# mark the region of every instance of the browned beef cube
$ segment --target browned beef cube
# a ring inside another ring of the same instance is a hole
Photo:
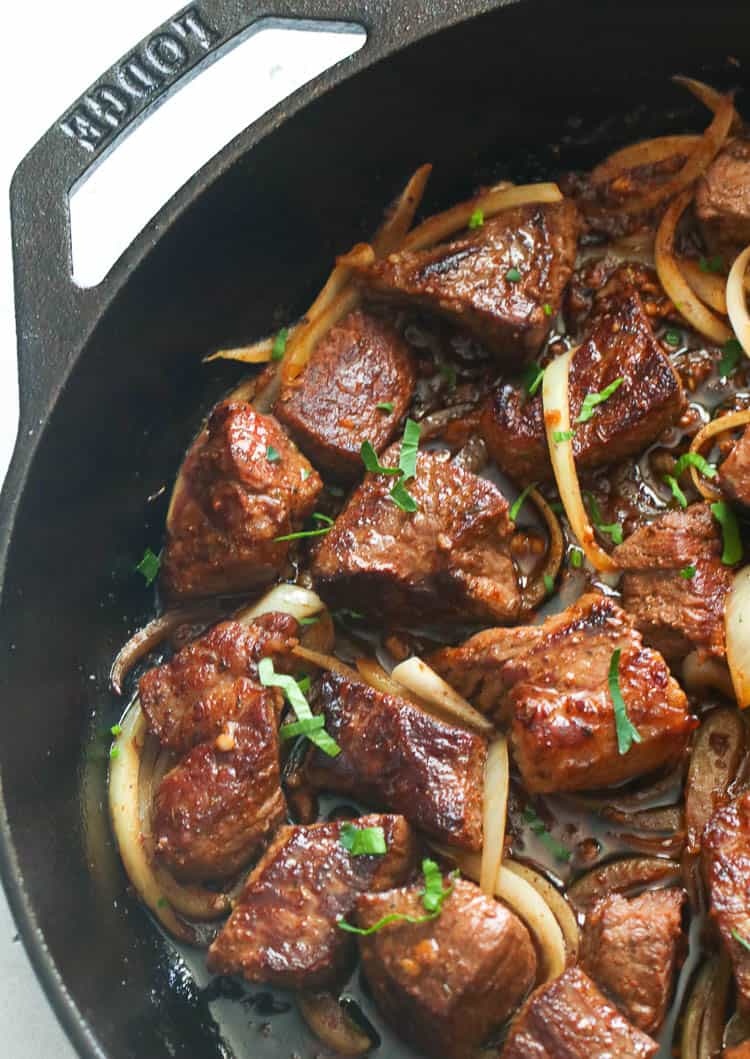
[[[745,793],[735,801],[717,811],[711,819],[704,832],[702,846],[705,873],[710,895],[710,912],[717,925],[732,962],[737,985],[739,1005],[750,1015],[750,952],[747,946],[750,941],[750,793]]]
[[[427,1056],[440,1056],[446,1059],[474,1059],[478,1046],[506,1020],[534,983],[537,959],[527,929],[516,916],[496,900],[487,898],[477,886],[467,880],[458,880],[437,919],[418,925],[397,921],[359,940],[363,969],[378,1007],[399,1035]],[[359,897],[355,917],[360,927],[369,928],[384,917],[396,913],[417,917],[425,915],[421,897],[421,884],[402,889]]]
[[[722,1052],[722,1059],[750,1059],[750,1040],[745,1040],[739,1044],[729,1047],[725,1047]]]
[[[415,865],[415,838],[402,817],[370,815],[355,821],[358,827],[382,827],[387,847],[385,855],[351,855],[339,840],[343,820],[306,826],[284,826],[251,874],[227,923],[209,949],[208,966],[213,973],[243,975],[248,981],[269,983],[286,988],[312,989],[331,984],[349,965],[355,954],[354,937],[337,926],[340,919],[350,919],[358,894],[392,888],[406,880]]]
[[[168,532],[162,563],[162,585],[170,597],[195,597],[248,590],[269,583],[284,568],[290,545],[275,539],[299,528],[312,509],[322,486],[320,478],[273,417],[260,414],[244,402],[223,402],[213,410],[207,425],[186,456],[175,491],[167,523]]]
[[[197,745],[164,777],[155,797],[153,826],[156,856],[180,879],[191,880],[221,879],[233,875],[261,849],[286,817],[286,806],[280,783],[279,748],[277,725],[279,701],[276,691],[259,688],[246,678],[237,678],[232,685],[232,694],[236,701],[235,716],[219,739]]]
[[[287,670],[289,654],[297,642],[298,623],[291,615],[279,613],[261,615],[247,626],[233,620],[218,624],[197,640],[185,646],[167,662],[148,671],[141,679],[139,685],[140,703],[149,721],[150,729],[164,746],[174,751],[185,752],[198,743],[214,739],[240,716],[243,704],[236,694],[237,678],[257,679],[257,663],[264,657],[271,657],[278,672]]]
[[[567,291],[564,312],[569,331],[575,334],[590,329],[595,319],[617,310],[618,305],[635,293],[640,296],[644,311],[653,326],[665,320],[681,320],[680,315],[662,287],[654,268],[635,261],[617,263],[611,256],[605,254],[598,258],[588,258],[575,270]]]
[[[409,348],[397,330],[382,318],[361,310],[354,310],[318,343],[301,378],[296,384],[284,387],[273,411],[300,447],[318,467],[338,477],[349,480],[359,477],[363,471],[360,449],[363,442],[369,440],[378,454],[388,445],[408,408],[415,383],[415,368]],[[391,403],[391,411],[377,406]]]
[[[527,205],[505,210],[456,241],[424,250],[399,252],[358,271],[362,282],[377,295],[438,312],[475,334],[489,349],[518,365],[539,349],[548,334],[574,264],[579,223],[577,211],[569,201],[548,205]]]
[[[665,1017],[671,998],[677,961],[684,938],[681,926],[681,911],[685,896],[683,890],[673,888],[646,892],[630,899],[615,893],[599,901],[587,914],[579,960],[581,966],[600,988],[635,1026],[652,1036],[658,1034]]]
[[[712,248],[733,250],[750,243],[750,141],[738,138],[729,143],[717,156],[697,185],[695,199],[695,213],[701,222],[709,244]]]
[[[409,702],[374,690],[365,684],[355,684],[334,673],[327,673],[321,680],[319,702],[326,719],[325,727],[341,748],[341,753],[333,758],[312,747],[307,763],[307,775],[315,787],[350,794],[375,807],[402,813],[415,826],[433,837],[473,850],[482,848],[483,777],[487,750],[484,738],[435,718]]]
[[[571,967],[559,977],[537,989],[532,995],[513,1024],[502,1055],[502,1059],[594,1059],[605,1056],[609,1059],[651,1059],[659,1049],[657,1043],[633,1026],[610,1004],[586,975],[578,967]]]
[[[723,616],[725,599],[733,580],[733,570],[721,562],[722,544],[721,531],[707,504],[697,503],[684,510],[669,511],[636,531],[615,550],[613,557],[625,572],[622,583],[623,604],[647,642],[659,650],[667,659],[678,661],[696,647],[720,658],[725,656],[725,638]]]
[[[465,693],[477,675],[477,655],[484,653],[478,695],[486,694],[484,681],[498,695],[493,709],[502,719],[511,719],[511,746],[526,789],[533,792],[573,791],[619,783],[675,761],[682,753],[695,722],[687,710],[687,699],[659,654],[643,645],[627,614],[607,597],[591,594],[538,626],[483,634],[478,646],[471,640],[461,648],[443,650],[431,658],[431,664]],[[613,702],[607,680],[614,650],[620,649],[619,684],[628,717],[642,738],[625,753],[619,754]],[[466,684],[456,677],[463,668],[468,675]],[[522,644],[524,632],[529,642]]]
[[[613,462],[640,451],[677,418],[682,408],[682,389],[678,376],[655,337],[639,296],[634,293],[612,307],[611,312],[596,317],[591,334],[579,347],[572,360],[569,385],[571,420],[579,416],[586,394],[600,392],[620,377],[624,380],[611,397],[597,407],[591,419],[574,427],[573,448],[578,467],[592,467]],[[541,393],[537,392],[531,399],[519,385],[503,382],[491,393],[481,416],[480,427],[491,454],[498,466],[518,481],[541,480],[552,476],[544,425]]]
[[[719,467],[719,479],[723,490],[729,499],[750,508],[750,427],[747,427],[743,435],[733,447],[729,455]]]
[[[389,497],[394,478],[369,473],[323,540],[313,563],[313,575],[321,595],[333,607],[353,606],[383,621],[476,619],[508,622],[517,619],[522,601],[509,547],[514,526],[508,518],[508,504],[497,486],[448,461],[447,453],[419,452],[415,477],[405,485],[419,507],[415,513],[405,512]],[[400,445],[394,445],[381,457],[384,466],[398,466]]]

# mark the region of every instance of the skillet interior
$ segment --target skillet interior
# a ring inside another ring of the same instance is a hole
[[[417,163],[436,163],[426,210],[457,200],[489,177],[540,178],[563,168],[588,165],[614,146],[656,133],[703,128],[706,113],[668,85],[670,72],[702,73],[719,88],[749,82],[750,46],[745,7],[734,0],[716,0],[709,10],[694,2],[566,3],[529,0],[442,32],[345,83],[282,126],[207,188],[162,236],[98,324],[43,430],[13,528],[2,600],[2,707],[5,724],[0,756],[7,814],[21,874],[49,952],[90,1033],[90,1053],[111,1056],[290,1056],[291,1042],[275,1030],[266,1038],[257,1027],[270,1020],[244,1009],[243,1050],[229,1051],[208,1008],[136,902],[128,898],[103,807],[107,740],[104,735],[123,705],[106,691],[109,666],[116,649],[149,613],[153,601],[131,569],[146,545],[159,546],[166,501],[146,501],[171,479],[203,411],[238,377],[232,366],[200,365],[204,350],[261,334],[299,314],[336,253],[373,230],[382,207]],[[744,59],[745,67],[726,63],[727,54]]]

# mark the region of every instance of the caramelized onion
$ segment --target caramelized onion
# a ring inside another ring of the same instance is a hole
[[[528,185],[510,186],[504,183],[486,192],[427,219],[411,231],[402,244],[403,250],[421,250],[435,245],[466,228],[473,214],[480,209],[486,220],[503,210],[522,205],[560,202],[563,197],[556,183],[541,183]]]
[[[672,77],[673,82],[684,87],[710,110],[715,114],[726,98],[722,93],[702,81],[682,75],[676,75]],[[742,121],[735,108],[730,131],[739,131],[742,127]]]
[[[245,346],[228,349],[222,349],[208,355],[204,359],[204,364],[219,359],[232,360],[244,363],[252,364],[269,363],[273,358],[273,349],[275,341],[275,336],[270,336]],[[294,329],[289,329],[289,337]]]
[[[727,315],[726,287],[727,283],[724,277],[708,272],[703,271],[694,260],[682,257],[676,259],[680,271],[694,293],[708,306],[716,312],[722,315]]]
[[[724,414],[711,421],[701,428],[691,441],[690,452],[700,452],[704,447],[706,442],[718,434],[733,430],[750,423],[750,408]],[[701,474],[695,466],[691,465],[691,475],[695,486],[705,499],[715,501],[723,498],[720,490],[709,483],[707,479]]]
[[[318,616],[316,621],[304,628],[301,638],[301,645],[306,649],[329,655],[333,651],[335,644],[335,628],[333,620],[329,612],[324,609]]]
[[[682,681],[687,690],[693,693],[701,693],[709,689],[716,689],[729,698],[735,697],[730,672],[724,662],[699,650],[694,650],[684,658],[682,668]]]
[[[330,993],[321,992],[317,993],[299,993],[297,997],[298,1008],[309,1028],[316,1037],[337,1054],[347,1056],[360,1056],[371,1050],[375,1043],[344,1011],[337,998]]]
[[[529,491],[528,495],[541,513],[547,526],[549,536],[544,567],[529,585],[522,591],[524,609],[532,609],[539,605],[546,597],[548,593],[547,585],[550,579],[554,583],[558,576],[564,553],[564,538],[559,519],[538,489],[534,488]]]
[[[334,672],[348,680],[357,683],[361,683],[358,672],[339,660],[335,655],[322,653],[299,645],[291,650],[294,655],[307,661],[321,669]]]
[[[703,831],[713,813],[722,803],[737,772],[745,751],[745,724],[735,708],[721,708],[713,710],[705,716],[694,739],[685,788],[685,811],[689,854],[698,852]]]
[[[570,365],[575,350],[570,350],[550,363],[545,370],[542,387],[545,428],[552,466],[561,500],[571,527],[588,559],[597,571],[604,573],[617,572],[617,567],[614,561],[598,544],[584,507],[574,459],[571,439],[555,442],[554,437],[555,433],[567,434],[571,429],[568,386]]]
[[[279,612],[291,615],[298,620],[315,616],[324,609],[324,604],[318,595],[313,591],[294,584],[282,583],[275,586],[254,603],[235,614],[235,620],[247,626],[256,618],[267,613]]]
[[[580,877],[567,891],[568,898],[578,911],[587,911],[599,899],[611,893],[624,893],[653,885],[657,883],[664,885],[680,876],[680,866],[676,862],[656,857],[633,857],[620,859],[595,868]]]
[[[484,781],[483,814],[483,844],[480,871],[480,885],[485,894],[492,897],[503,857],[506,825],[509,783],[509,761],[507,739],[501,735],[489,746],[485,768]]]
[[[690,153],[700,141],[700,135],[689,134],[665,136],[630,144],[612,154],[591,171],[590,180],[592,184],[597,185],[609,183],[620,174],[640,166],[654,165],[676,156],[684,156]]]
[[[406,185],[386,219],[372,240],[372,246],[376,257],[380,258],[401,247],[411,226],[413,219],[422,199],[432,168],[432,164],[425,164],[416,170]]]
[[[748,311],[746,295],[746,275],[750,261],[750,244],[739,255],[733,264],[728,277],[726,287],[726,296],[727,310],[734,332],[746,355],[750,357],[750,315]]]
[[[736,573],[731,591],[725,603],[725,627],[728,665],[737,703],[742,710],[750,706],[750,567],[748,564]]]
[[[732,97],[728,95],[723,97],[710,124],[693,148],[684,165],[671,179],[639,196],[627,200],[620,205],[620,210],[627,213],[647,211],[690,187],[712,162],[725,142],[735,114]]]
[[[527,882],[536,890],[551,909],[560,926],[563,934],[568,962],[573,963],[577,958],[580,942],[580,931],[576,915],[566,899],[551,882],[546,879],[541,873],[534,870],[527,865],[507,857],[503,865],[508,871],[519,876]]]
[[[493,733],[494,727],[490,721],[472,706],[420,658],[413,656],[400,663],[392,669],[391,677],[396,683],[405,687],[415,693],[424,702],[435,707],[450,718],[485,734]]]
[[[660,283],[680,313],[694,329],[718,345],[722,345],[731,338],[731,331],[715,314],[710,311],[696,295],[682,273],[674,251],[674,241],[676,229],[682,215],[692,200],[692,190],[688,189],[676,197],[666,210],[657,231],[655,246],[655,264]]]
[[[168,636],[183,624],[193,624],[204,620],[208,621],[216,617],[216,608],[212,603],[205,606],[182,610],[178,609],[170,610],[154,619],[135,633],[119,651],[113,663],[110,675],[111,686],[117,694],[121,694],[124,680],[131,668],[143,657],[156,647]]]
[[[711,1059],[720,1054],[731,973],[728,958],[724,954],[706,962],[697,976],[686,1007],[680,1049],[680,1059]]]
[[[401,684],[392,679],[376,660],[364,657],[355,659],[356,668],[359,674],[367,684],[384,694],[414,702],[421,706],[425,705],[420,700]]]

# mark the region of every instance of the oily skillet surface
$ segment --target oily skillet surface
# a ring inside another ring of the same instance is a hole
[[[299,3],[263,8],[228,1],[201,5],[205,17],[219,20],[228,35],[262,13],[349,18],[370,27],[369,46],[247,130],[174,197],[95,292],[76,292],[69,275],[63,192],[90,160],[72,156],[58,131],[52,130],[19,168],[13,191],[22,406],[20,438],[0,509],[2,704],[5,723],[0,755],[3,876],[25,943],[54,1005],[82,1056],[289,1056],[291,1041],[258,1030],[269,1019],[245,1014],[219,1031],[210,997],[192,987],[186,968],[127,894],[105,814],[106,731],[121,710],[107,689],[109,664],[117,648],[151,611],[153,602],[131,570],[146,545],[158,545],[166,499],[147,500],[167,485],[202,415],[237,375],[229,368],[200,366],[201,353],[263,334],[295,317],[309,301],[335,254],[374,229],[382,208],[416,164],[436,163],[426,212],[455,201],[489,178],[553,178],[558,169],[589,165],[614,147],[651,134],[702,129],[705,114],[669,85],[668,74],[677,71],[705,77],[721,88],[747,83],[750,53],[744,9],[733,0],[704,5],[681,2],[568,3],[522,0],[470,20],[486,3]],[[468,19],[424,40],[417,39],[457,19]]]

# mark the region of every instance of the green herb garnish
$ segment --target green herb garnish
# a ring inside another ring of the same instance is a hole
[[[583,551],[579,548],[575,547],[571,550],[570,557],[570,563],[573,568],[577,569],[581,568],[583,560]]]
[[[609,524],[603,523],[601,511],[594,495],[590,491],[585,491],[584,496],[589,513],[596,529],[605,534],[610,536],[613,543],[617,545],[621,544],[623,540],[623,532],[621,524],[617,522]]]
[[[511,267],[506,271],[505,277],[508,281],[513,283],[517,282],[521,280],[521,274],[519,270],[515,267]]]
[[[608,677],[608,688],[613,703],[619,755],[624,755],[629,751],[633,743],[641,743],[641,735],[629,719],[625,703],[620,689],[619,678],[619,667],[622,649],[618,648],[612,654],[610,662]]]
[[[295,540],[325,535],[329,532],[333,525],[333,519],[322,513],[314,512],[311,517],[315,520],[323,525],[316,529],[302,530],[279,536],[273,539],[275,543]]]
[[[325,727],[325,718],[322,716],[314,716],[309,718],[304,718],[296,722],[289,723],[282,726],[279,731],[280,738],[284,741],[292,739],[299,736],[304,736],[311,738],[312,734],[319,731]]]
[[[394,403],[390,401],[380,402],[376,404],[376,409],[389,414],[393,412],[394,407]]]
[[[484,211],[480,208],[476,208],[471,215],[468,224],[468,229],[475,229],[482,226],[484,223]]]
[[[722,527],[723,543],[722,562],[726,565],[733,565],[739,562],[743,556],[743,548],[737,518],[731,507],[723,500],[710,505],[712,513]]]
[[[543,574],[543,581],[547,594],[549,595],[553,594],[555,586],[553,577],[549,574]]]
[[[696,573],[696,565],[690,564],[680,570],[680,577],[686,580],[692,580]]]
[[[282,328],[275,337],[272,346],[271,357],[272,361],[277,361],[282,359],[286,350],[286,346],[289,333],[289,328]]]
[[[543,305],[543,311],[546,316],[551,316],[553,312],[552,307],[548,302]]]
[[[345,931],[363,936],[368,936],[395,922],[406,922],[417,925],[436,919],[440,915],[443,905],[453,891],[458,871],[453,871],[450,876],[451,882],[447,888],[443,888],[443,877],[438,865],[430,859],[423,859],[422,870],[425,880],[425,888],[421,892],[422,902],[427,914],[420,916],[413,916],[403,913],[393,913],[386,916],[368,928],[361,928],[351,925],[342,919],[338,921],[338,927]]]
[[[404,434],[400,450],[399,469],[405,479],[413,478],[416,473],[417,454],[421,430],[419,424],[408,418],[405,424]]]
[[[724,269],[724,263],[722,257],[718,255],[708,258],[702,255],[699,259],[699,269],[705,273],[721,273]]]
[[[366,469],[369,473],[397,476],[401,474],[400,467],[387,467],[379,463],[377,455],[370,441],[366,440],[361,444],[360,454]]]
[[[750,952],[750,942],[744,937],[734,928],[731,931],[731,936],[740,944],[746,949]]]
[[[718,368],[720,376],[727,377],[735,371],[741,359],[743,352],[742,346],[736,338],[732,338],[727,341],[722,348],[722,356]]]
[[[534,362],[527,367],[524,372],[522,377],[524,389],[528,396],[530,397],[535,395],[542,383],[545,369],[541,367],[538,363]]]
[[[312,625],[318,622],[320,618],[320,614],[308,617],[303,617],[298,619],[300,625],[307,626]]]
[[[509,511],[509,517],[511,521],[516,522],[521,509],[529,494],[536,486],[537,482],[532,482],[525,487],[514,502]]]
[[[418,505],[416,501],[406,488],[403,479],[399,479],[394,485],[390,492],[390,496],[394,503],[402,510],[407,513],[415,513],[418,509]]]
[[[307,468],[302,468],[301,475],[302,481],[306,481],[310,477],[311,471]]]
[[[523,818],[533,833],[538,836],[540,840],[559,862],[566,862],[570,860],[573,853],[556,840],[550,833],[544,823],[532,807],[528,806],[523,809]]]
[[[112,736],[115,737],[119,736],[122,732],[122,728],[120,724],[116,724],[111,727],[110,731]]]
[[[278,462],[281,458],[278,450],[274,446],[268,445],[266,451],[266,457],[269,462]]]
[[[347,823],[342,824],[339,835],[339,842],[352,856],[369,855],[384,855],[387,851],[384,829],[380,826],[370,827],[357,827],[355,823]]]
[[[675,461],[674,472],[675,477],[679,477],[689,466],[694,466],[705,476],[711,478],[715,477],[717,473],[716,467],[708,462],[703,456],[696,452],[686,452]]]
[[[446,362],[444,362],[439,365],[439,371],[441,376],[450,390],[455,388],[457,380],[457,371],[454,365]]]
[[[575,420],[575,423],[583,423],[589,421],[592,417],[596,407],[604,402],[615,393],[624,382],[624,377],[619,377],[599,392],[590,392],[586,394],[579,414]]]
[[[666,474],[664,477],[664,482],[669,486],[674,497],[683,509],[688,507],[688,501],[677,480],[673,475]]]
[[[141,574],[144,578],[147,586],[151,585],[158,575],[161,561],[160,556],[154,553],[150,547],[147,547],[140,562],[135,566],[135,570]]]
[[[418,509],[418,505],[405,486],[405,482],[415,476],[421,426],[408,417],[405,424],[403,439],[401,444],[398,467],[386,467],[380,464],[372,444],[368,441],[363,442],[360,452],[366,469],[372,473],[396,476],[398,480],[394,484],[390,492],[390,497],[402,511],[413,513]]]
[[[553,431],[553,439],[556,444],[560,444],[571,440],[575,433],[575,429],[571,429],[564,431]]]
[[[262,685],[268,687],[277,687],[281,688],[299,721],[310,721],[314,719],[311,709],[299,684],[292,676],[275,672],[273,661],[270,657],[265,657],[258,663],[258,676]],[[340,753],[340,747],[326,731],[321,727],[299,733],[304,735],[322,751],[329,756],[334,757]]]
[[[118,744],[113,744],[110,749],[109,753],[110,759],[115,759],[119,757],[120,753],[120,748]]]
[[[664,338],[668,345],[675,348],[681,346],[682,338],[680,332],[670,329],[665,332]]]

